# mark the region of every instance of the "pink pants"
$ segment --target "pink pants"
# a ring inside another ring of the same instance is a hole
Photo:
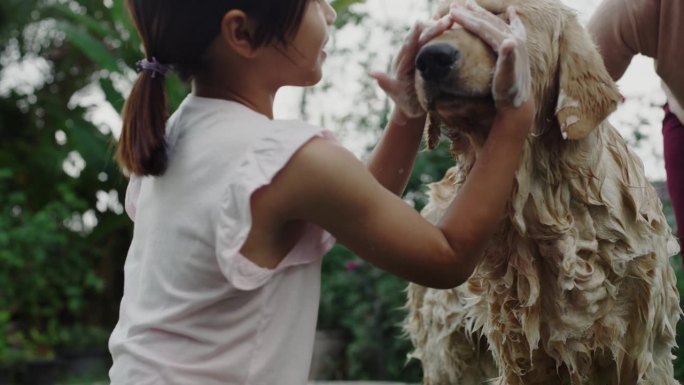
[[[676,220],[676,231],[679,237],[681,244],[684,234],[684,126],[670,110],[667,104],[664,106],[665,114],[662,131],[664,140],[664,156],[667,179],[668,192],[672,203]]]

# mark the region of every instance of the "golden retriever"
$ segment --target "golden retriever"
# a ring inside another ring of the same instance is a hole
[[[422,361],[425,385],[463,385],[493,383],[504,385],[611,384],[675,385],[671,351],[675,343],[675,326],[681,314],[674,273],[668,260],[679,248],[665,219],[658,196],[645,177],[642,164],[606,118],[616,107],[620,96],[587,32],[581,27],[573,11],[557,0],[479,0],[480,5],[505,19],[506,7],[513,4],[526,27],[532,77],[532,93],[537,106],[535,125],[527,141],[506,216],[485,251],[482,260],[466,284],[451,290],[434,290],[410,284],[408,292],[409,314],[405,326],[416,349],[412,355]],[[490,89],[496,56],[484,42],[456,26],[428,43],[417,56],[416,87],[422,105],[429,112],[428,143],[433,148],[441,132],[451,140],[456,166],[447,172],[443,180],[430,186],[430,201],[422,215],[436,223],[466,178],[492,123],[495,111]],[[447,13],[452,0],[442,5],[436,18]]]

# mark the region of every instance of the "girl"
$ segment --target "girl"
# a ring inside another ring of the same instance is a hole
[[[139,63],[140,76],[124,108],[124,127],[118,151],[119,163],[132,174],[126,197],[127,211],[136,224],[125,266],[125,281],[119,321],[109,341],[114,363],[109,373],[113,384],[272,384],[297,385],[306,383],[312,351],[319,295],[321,257],[337,239],[371,263],[408,280],[427,286],[446,288],[461,284],[472,272],[484,243],[503,215],[521,150],[532,122],[533,103],[529,99],[529,68],[521,25],[514,12],[509,12],[510,26],[481,10],[457,8],[429,29],[416,25],[398,54],[393,73],[373,75],[397,104],[388,127],[366,166],[336,143],[327,131],[298,121],[280,121],[272,119],[272,103],[277,90],[284,85],[309,86],[319,82],[329,28],[337,15],[325,0],[209,0],[198,2],[175,0],[126,0],[142,39],[147,58]],[[498,117],[466,185],[437,228],[430,224],[397,196],[403,191],[421,139],[426,114],[418,106],[413,85],[414,59],[422,44],[451,27],[456,21],[488,41],[499,55],[492,92],[498,106]],[[184,79],[192,81],[192,92],[168,121],[165,111],[164,76],[170,65]]]

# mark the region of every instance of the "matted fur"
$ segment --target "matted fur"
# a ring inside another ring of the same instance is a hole
[[[490,382],[503,385],[612,384],[676,385],[672,363],[676,324],[680,316],[679,297],[669,259],[679,249],[662,212],[662,205],[653,187],[646,180],[641,162],[606,118],[616,107],[619,95],[590,39],[572,11],[556,0],[479,0],[481,5],[500,14],[508,4],[514,4],[527,29],[534,95],[538,110],[533,131],[527,141],[506,218],[484,252],[484,258],[466,284],[451,290],[438,290],[409,285],[406,328],[415,346],[414,357],[422,361],[425,385],[466,385]],[[442,89],[424,83],[418,74],[416,85],[424,106],[430,111],[432,145],[439,129],[451,140],[456,166],[447,172],[443,180],[430,186],[430,201],[422,214],[435,224],[465,180],[490,127],[493,105],[485,90],[490,88],[493,61],[472,36],[457,27],[431,42],[457,45],[463,57]],[[490,79],[466,82],[475,67],[478,73],[489,68]]]

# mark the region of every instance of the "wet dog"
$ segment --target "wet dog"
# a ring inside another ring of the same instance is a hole
[[[506,216],[485,250],[482,261],[465,284],[453,290],[434,290],[410,284],[408,296],[409,315],[405,325],[424,368],[424,383],[431,385],[496,383],[509,385],[562,384],[632,384],[675,385],[671,351],[675,343],[675,326],[681,314],[674,272],[668,260],[679,248],[664,217],[657,193],[645,178],[642,164],[607,119],[621,98],[587,32],[582,28],[572,10],[556,0],[478,0],[481,6],[505,19],[506,7],[513,5],[525,25],[532,78],[532,92],[537,108],[534,127],[527,141]],[[457,25],[422,48],[417,58],[416,87],[422,106],[429,112],[428,143],[433,148],[441,135],[449,138],[456,165],[438,182],[430,186],[430,201],[422,215],[436,223],[465,180],[486,138],[496,112],[491,92],[495,55],[485,43]],[[454,1],[443,3],[436,17],[446,14]]]

